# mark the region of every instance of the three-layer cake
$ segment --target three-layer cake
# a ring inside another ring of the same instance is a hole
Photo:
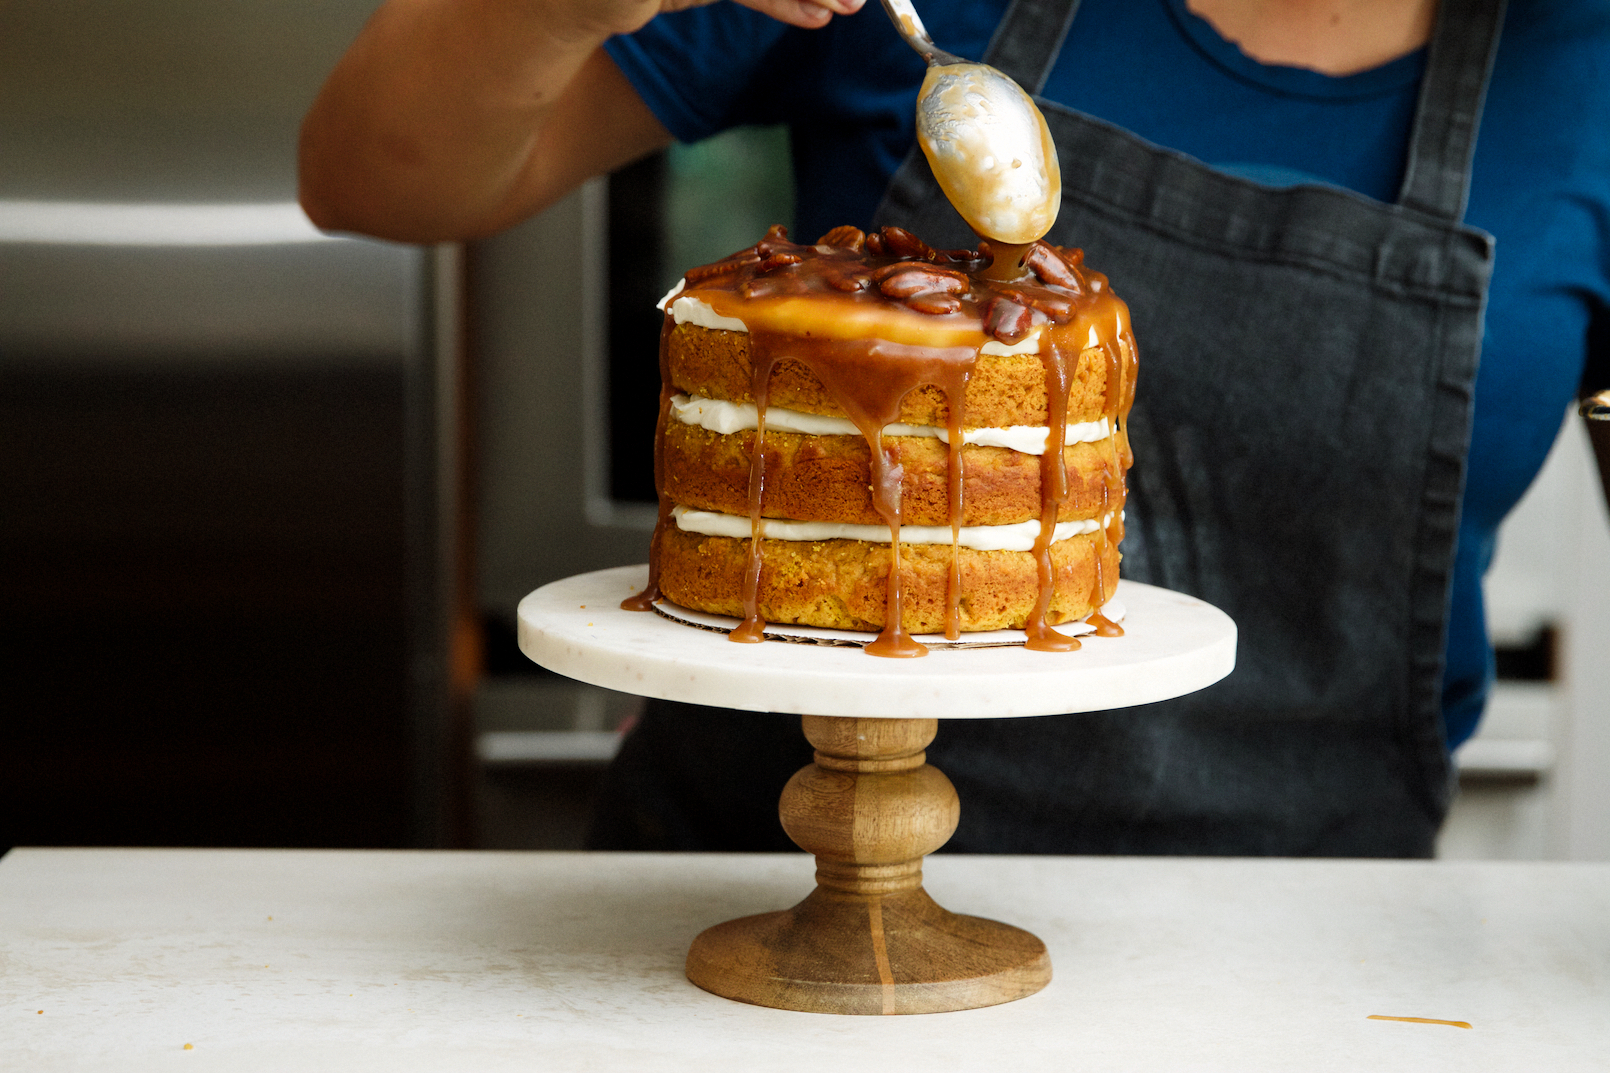
[[[735,637],[757,639],[765,621],[882,632],[872,652],[917,654],[909,635],[1024,628],[1032,648],[1074,647],[1050,626],[1098,614],[1117,584],[1128,451],[1123,425],[1133,395],[1137,357],[1125,305],[1075,251],[1037,243],[1019,250],[935,251],[904,230],[836,229],[811,246],[792,243],[775,227],[760,243],[723,261],[692,270],[666,300],[661,349],[662,396],[655,464],[662,511],[653,544],[654,589],[677,605],[744,620]]]

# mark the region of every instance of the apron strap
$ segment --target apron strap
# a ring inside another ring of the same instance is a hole
[[[1014,0],[997,28],[982,61],[1005,73],[1032,95],[1040,93],[1055,63],[1079,4],[1079,0]]]
[[[1472,160],[1487,87],[1502,26],[1506,0],[1441,0],[1421,87],[1398,204],[1455,223],[1462,220],[1467,202]]]

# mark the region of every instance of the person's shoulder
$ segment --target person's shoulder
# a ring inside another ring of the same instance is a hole
[[[1579,137],[1610,147],[1610,0],[1510,0],[1489,92],[1488,111],[1498,109],[1514,123],[1535,128],[1536,134]]]
[[[635,33],[610,38],[603,47],[647,105],[674,136],[683,141],[695,141],[732,125],[756,120],[749,110],[749,89],[779,43],[793,28],[756,11],[734,3],[719,3],[660,14]]]
[[[729,1],[660,14],[634,33],[613,38],[607,45],[613,53],[616,49],[640,51],[667,65],[679,65],[697,70],[737,66],[756,62],[790,30],[789,26],[750,8]]]
[[[1508,53],[1516,60],[1543,61],[1571,58],[1597,59],[1602,65],[1610,56],[1610,0],[1510,0],[1500,41],[1500,60]],[[1540,69],[1535,73],[1547,75],[1547,70]]]

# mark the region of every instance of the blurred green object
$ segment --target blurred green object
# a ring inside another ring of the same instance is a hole
[[[661,293],[675,285],[686,268],[719,260],[758,241],[770,226],[780,223],[791,226],[795,210],[791,158],[787,127],[740,127],[692,145],[673,145],[668,153],[665,199],[666,240]]]

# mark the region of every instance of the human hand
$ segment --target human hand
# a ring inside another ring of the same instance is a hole
[[[786,23],[805,28],[817,28],[826,24],[834,14],[843,15],[855,14],[864,4],[865,0],[737,0],[737,2]],[[695,0],[691,3],[679,3],[675,0],[667,0],[665,8],[669,10],[676,6],[692,6],[700,1]]]
[[[625,0],[619,3],[604,4],[586,3],[589,20],[597,20],[606,34],[625,33],[638,29],[658,13],[678,11],[706,5],[715,0]],[[864,4],[866,0],[735,0],[740,4],[788,24],[809,29],[819,28],[827,24],[834,14],[845,15],[855,14]]]

